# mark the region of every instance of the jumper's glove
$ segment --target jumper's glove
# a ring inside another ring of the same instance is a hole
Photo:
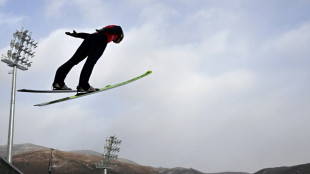
[[[76,31],[74,29],[72,33],[68,32],[65,32],[65,34],[66,34],[73,37],[77,37],[78,35]]]

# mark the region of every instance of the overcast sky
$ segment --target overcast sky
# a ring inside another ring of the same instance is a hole
[[[310,162],[310,106],[310,58],[310,1],[306,0],[128,0],[70,0],[0,0],[0,54],[5,54],[9,48],[12,33],[23,26],[33,32],[32,36],[39,43],[32,67],[27,71],[17,71],[17,89],[27,88],[34,89],[50,89],[57,68],[71,57],[82,40],[65,35],[65,31],[92,32],[99,28],[112,24],[121,25],[126,36],[121,44],[110,43],[101,59],[97,62],[89,83],[95,87],[102,87],[124,81],[144,73],[149,70],[154,71],[150,76],[128,85],[108,91],[74,100],[44,107],[34,107],[35,104],[68,96],[71,94],[43,94],[17,93],[15,119],[14,144],[30,143],[63,150],[78,150],[85,149],[103,152],[106,138],[114,134],[122,141],[120,157],[130,159],[140,164],[156,167],[191,167],[203,172],[215,172],[232,171],[255,172],[263,168],[302,164]],[[0,145],[7,145],[12,76],[7,73],[12,69],[1,61],[0,66]],[[77,85],[83,62],[73,68],[66,80],[66,84],[74,89]]]

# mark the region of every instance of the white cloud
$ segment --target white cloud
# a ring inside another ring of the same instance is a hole
[[[291,122],[295,113],[293,108],[297,107],[302,110],[299,115],[302,120],[308,120],[306,116],[309,111],[302,106],[290,102],[291,94],[296,93],[294,84],[288,86],[271,74],[266,76],[264,69],[252,69],[251,61],[269,61],[274,54],[270,55],[270,50],[259,50],[266,47],[258,44],[262,40],[251,40],[258,38],[252,37],[248,38],[242,37],[242,31],[236,32],[227,28],[221,31],[214,31],[194,43],[166,45],[168,38],[163,37],[162,33],[155,29],[158,23],[154,22],[150,25],[146,24],[129,32],[127,43],[129,47],[123,48],[122,60],[115,65],[126,67],[137,67],[149,66],[154,72],[142,91],[135,87],[136,92],[127,95],[122,99],[130,101],[132,109],[125,113],[114,125],[120,135],[125,138],[131,137],[132,141],[127,142],[124,154],[142,163],[150,160],[159,166],[167,165],[172,167],[177,163],[187,167],[194,167],[190,164],[186,166],[188,157],[199,158],[192,164],[197,165],[203,161],[204,171],[208,171],[218,168],[224,170],[239,170],[248,171],[262,168],[272,163],[272,167],[292,163],[285,160],[273,161],[279,158],[286,159],[282,154],[286,153],[287,147],[297,150],[300,146],[291,145],[286,133],[274,129],[275,123],[282,122],[276,126],[281,130],[285,130],[299,122]],[[295,48],[299,48],[298,54],[308,50],[303,46],[291,47],[295,44],[302,45],[309,40],[301,37],[306,30],[303,28],[291,36],[289,31],[279,38],[270,40],[273,44],[267,47],[279,54],[283,55]],[[287,141],[274,153],[267,147],[276,147],[278,139],[273,137],[280,137],[281,141]],[[300,163],[307,161],[304,155],[298,153]],[[137,156],[130,153],[137,150],[147,156]],[[294,139],[300,144],[305,144],[304,138]],[[279,41],[280,45],[287,42],[285,47],[276,50]],[[271,85],[269,80],[278,80],[273,83],[281,82],[276,86]],[[231,23],[236,22],[236,18],[228,19]],[[200,149],[200,151],[191,151],[187,149]],[[307,130],[307,126],[301,125],[302,129]],[[228,154],[232,155],[230,159],[226,159]],[[128,61],[124,57],[134,58]],[[163,155],[159,158],[155,159],[158,154]],[[132,104],[139,99],[137,105]],[[248,155],[257,157],[251,159]],[[282,62],[276,59],[277,64]],[[239,165],[238,169],[233,167]],[[295,130],[289,133],[294,134]],[[269,153],[264,153],[265,149]]]
[[[47,5],[46,3],[46,16],[49,17],[59,17],[63,16],[64,12],[63,7],[64,9],[66,5],[66,1],[65,1],[51,0],[53,1],[49,1]],[[67,4],[69,3],[68,1]]]
[[[3,6],[6,2],[8,0],[0,0],[0,6]]]
[[[309,155],[307,149],[310,145],[308,139],[304,132],[309,132],[309,110],[307,104],[309,100],[308,50],[309,40],[309,24],[305,23],[290,30],[280,29],[276,36],[264,37],[259,28],[264,23],[251,18],[251,14],[246,14],[228,6],[202,6],[183,13],[181,9],[151,1],[130,1],[138,4],[141,9],[137,22],[125,30],[125,40],[120,44],[109,44],[104,54],[95,66],[91,80],[92,85],[99,87],[125,80],[153,69],[153,74],[132,84],[91,96],[63,103],[40,108],[32,107],[33,104],[58,98],[66,95],[48,95],[18,94],[18,104],[16,116],[16,142],[31,142],[57,148],[70,149],[89,149],[101,151],[106,137],[116,134],[122,141],[120,155],[145,165],[168,167],[192,167],[204,172],[240,171],[253,172],[265,167],[300,164],[309,161]],[[63,33],[68,29],[59,29],[40,39],[36,56],[32,68],[26,73],[18,73],[18,87],[49,89],[57,68],[70,58],[82,40],[68,37]],[[75,88],[83,62],[72,70],[67,78],[67,84]],[[104,6],[100,1],[94,1],[87,6],[81,1],[74,1],[81,11],[88,11],[95,6]],[[1,111],[1,130],[7,131],[3,126],[8,111],[5,106]],[[60,9],[65,8],[64,2],[51,1],[51,9]],[[94,31],[87,26],[76,31],[90,32]],[[91,18],[95,13],[89,12],[89,16],[82,14],[85,18]],[[9,77],[0,76],[6,81],[10,81]],[[256,22],[254,26],[250,25],[252,20]],[[67,16],[60,10],[59,14]],[[180,20],[172,21],[175,17]]]
[[[101,26],[103,23],[107,23],[109,22],[109,18],[107,17],[110,11],[108,7],[109,7],[109,3],[103,3],[102,1],[98,0],[89,1],[77,0],[72,1],[68,2],[69,1],[50,0],[46,6],[46,11],[45,15],[49,18],[53,19],[54,18],[60,19],[64,16],[68,16],[66,20],[78,21],[82,22],[83,21],[87,21],[88,23],[91,21],[97,22],[98,27],[103,27]],[[99,23],[98,22],[98,21],[103,21]]]
[[[103,24],[101,23],[105,23],[108,21],[106,21],[109,15],[108,15],[110,11],[108,7],[109,7],[109,4],[99,0],[95,0],[90,2],[87,2],[83,0],[78,0],[76,1],[80,9],[82,14],[84,14],[84,18],[89,20],[92,19],[98,21],[103,21],[99,24],[98,24],[99,26]],[[98,20],[99,19],[101,20]]]
[[[310,33],[309,31],[310,27],[310,23],[304,23],[304,24],[298,27],[284,33],[276,37],[269,40],[263,48],[266,49],[263,51],[269,52],[272,54],[278,54],[275,56],[281,58],[286,59],[290,59],[296,61],[301,61],[305,63],[304,61],[307,61],[309,53],[309,49],[307,49],[307,46],[310,42]]]
[[[6,14],[4,14],[0,13],[0,25],[12,25],[18,23],[24,19],[24,17],[17,16]]]

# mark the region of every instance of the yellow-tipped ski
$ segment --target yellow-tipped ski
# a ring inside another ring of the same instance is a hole
[[[114,88],[125,85],[127,84],[135,81],[151,74],[153,72],[151,71],[147,71],[147,72],[139,76],[124,82],[119,83],[114,85],[107,85],[106,87],[102,88],[101,87],[98,91],[82,93],[75,94],[77,95],[67,97],[52,101],[47,102],[34,105],[35,106],[44,106],[57,103],[74,99],[85,96],[97,93]]]

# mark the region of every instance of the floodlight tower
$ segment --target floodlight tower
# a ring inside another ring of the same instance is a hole
[[[118,157],[117,152],[121,151],[119,147],[116,147],[121,144],[121,140],[118,140],[116,136],[110,136],[110,137],[106,139],[106,144],[104,147],[104,156],[103,154],[104,162],[103,160],[99,163],[96,166],[96,168],[104,169],[104,174],[107,174],[107,169],[115,168],[116,164],[110,160],[117,160]]]
[[[32,60],[31,60],[34,56],[35,52],[32,51],[32,49],[36,48],[38,43],[35,43],[33,39],[31,38],[32,32],[30,32],[22,27],[19,32],[18,30],[14,33],[13,34],[14,39],[10,41],[10,48],[7,52],[7,55],[2,55],[1,60],[1,61],[5,63],[9,66],[13,68],[13,70],[10,74],[12,73],[12,81],[11,100],[10,117],[9,122],[8,145],[7,155],[7,159],[9,163],[12,163],[12,154],[13,138],[14,122],[15,104],[16,82],[16,78],[17,68],[23,71],[26,71],[31,66],[32,62]]]

